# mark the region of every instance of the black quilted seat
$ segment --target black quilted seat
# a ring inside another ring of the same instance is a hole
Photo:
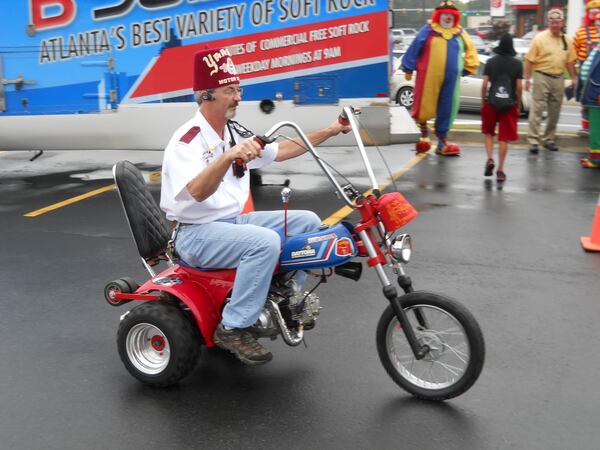
[[[154,260],[165,253],[170,236],[163,214],[147,187],[146,183],[140,171],[130,161],[120,161],[113,168],[113,175],[129,225],[139,252],[140,256],[147,261]]]

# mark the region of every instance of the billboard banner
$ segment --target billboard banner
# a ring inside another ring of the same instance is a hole
[[[201,48],[228,47],[232,53],[244,88],[244,100],[272,98],[276,91],[291,99],[295,78],[305,76],[327,76],[335,79],[338,98],[370,98],[388,90],[388,0],[50,0],[22,0],[0,7],[0,24],[4,33],[0,47],[0,75],[7,80],[21,76],[29,82],[18,87],[6,85],[7,113],[82,113],[115,108],[121,103],[135,103],[185,101],[182,97],[192,95],[192,55]]]

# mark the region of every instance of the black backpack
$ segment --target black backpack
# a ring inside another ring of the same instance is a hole
[[[513,90],[513,87],[510,76],[504,73],[498,76],[494,82],[493,82],[488,94],[488,100],[491,106],[498,112],[504,112],[510,110],[514,106],[516,102]]]

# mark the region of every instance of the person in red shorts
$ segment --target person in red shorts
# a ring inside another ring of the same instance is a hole
[[[515,57],[516,53],[514,49],[512,35],[508,34],[503,35],[494,51],[496,55],[488,60],[484,70],[481,96],[482,100],[481,116],[482,120],[482,132],[485,136],[485,142],[487,157],[484,174],[486,176],[491,176],[495,167],[495,162],[493,158],[493,138],[495,134],[496,125],[498,124],[498,138],[499,146],[498,165],[496,174],[498,182],[503,182],[507,179],[504,170],[504,164],[508,149],[508,142],[518,140],[517,123],[521,104],[523,69],[522,62]]]

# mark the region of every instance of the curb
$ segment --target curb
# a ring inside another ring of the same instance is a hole
[[[556,143],[562,152],[571,152],[576,153],[588,151],[588,138],[579,136],[573,133],[556,133]],[[480,130],[460,129],[452,129],[449,133],[449,139],[460,144],[467,144],[484,146],[484,136]],[[525,130],[519,130],[519,140],[508,145],[511,146],[518,146],[529,147],[527,140]]]

